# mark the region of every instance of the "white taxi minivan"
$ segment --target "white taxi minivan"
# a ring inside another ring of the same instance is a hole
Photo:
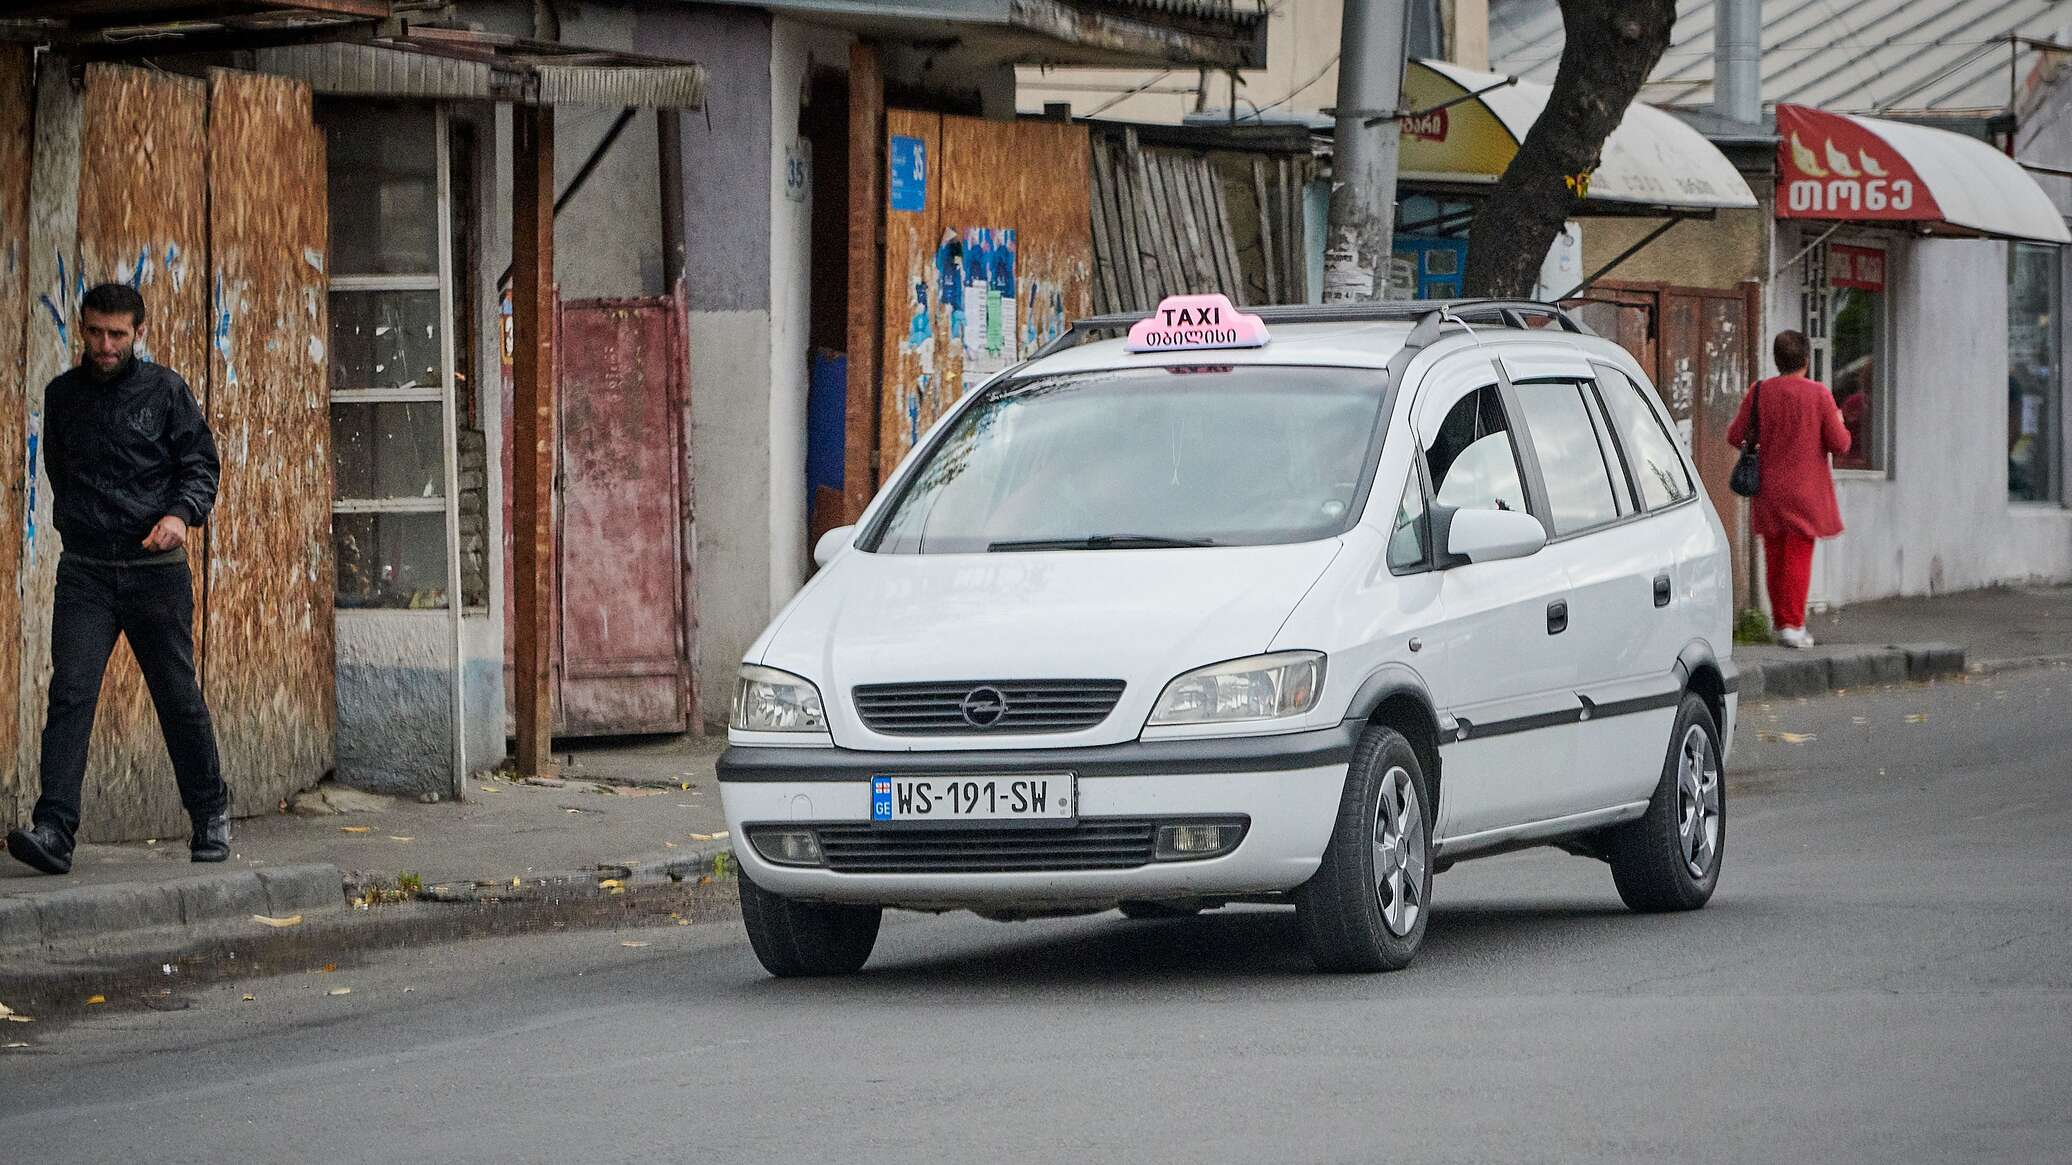
[[[1717,884],[1725,837],[1725,757],[1737,703],[1727,537],[1655,392],[1632,358],[1552,305],[1462,300],[1237,310],[1219,295],[1170,298],[1148,317],[1099,317],[970,393],[925,433],[854,527],[829,532],[814,552],[822,568],[746,653],[719,775],[752,949],[773,975],[848,974],[867,962],[885,907],[1021,918],[1118,909],[1132,917],[1181,915],[1234,902],[1292,903],[1312,959],[1324,970],[1393,970],[1411,961],[1429,921],[1433,875],[1466,858],[1546,844],[1606,862],[1623,902],[1643,912],[1700,908]]]

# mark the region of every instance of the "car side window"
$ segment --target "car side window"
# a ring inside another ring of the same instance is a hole
[[[1413,465],[1399,503],[1388,545],[1387,561],[1392,573],[1408,573],[1430,565],[1429,544],[1429,523],[1422,482],[1415,465]]]
[[[1612,465],[1608,465],[1580,387],[1575,381],[1521,382],[1514,389],[1545,485],[1554,533],[1559,537],[1615,521],[1620,515]]]
[[[1426,447],[1426,460],[1434,485],[1434,505],[1445,509],[1486,508],[1529,512],[1515,445],[1496,385],[1467,394],[1451,408]]]
[[[1693,496],[1694,488],[1673,440],[1644,396],[1645,389],[1620,370],[1599,366],[1599,380],[1605,402],[1645,508],[1651,511],[1683,501]]]

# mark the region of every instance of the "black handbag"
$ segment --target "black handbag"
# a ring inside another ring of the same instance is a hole
[[[1758,493],[1761,483],[1761,472],[1759,452],[1759,381],[1751,385],[1750,423],[1739,456],[1730,476],[1729,485],[1733,493],[1743,497],[1753,497]]]

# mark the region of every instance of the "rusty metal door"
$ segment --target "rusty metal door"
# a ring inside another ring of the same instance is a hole
[[[683,449],[687,359],[681,311],[675,298],[565,301],[558,310],[556,354],[561,405],[557,522],[559,600],[555,732],[567,735],[680,732],[690,727],[692,622],[686,615],[689,575],[685,539],[687,461]]]

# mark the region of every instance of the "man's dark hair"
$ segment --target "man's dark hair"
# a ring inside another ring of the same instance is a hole
[[[144,321],[146,312],[144,300],[136,289],[121,283],[103,283],[88,290],[81,301],[82,311],[92,311],[103,314],[125,314],[131,315],[133,326],[140,326]]]
[[[1787,374],[1805,370],[1809,364],[1809,343],[1804,333],[1794,330],[1784,330],[1777,335],[1773,343],[1773,355],[1778,372]]]

